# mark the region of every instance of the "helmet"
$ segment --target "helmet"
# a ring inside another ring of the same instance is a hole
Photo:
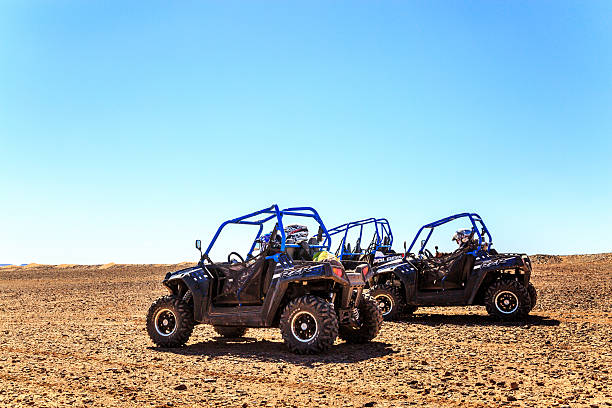
[[[289,225],[284,228],[286,238],[286,242],[292,244],[296,244],[300,242],[308,239],[308,229],[306,226],[298,225]]]
[[[290,225],[284,228],[286,243],[291,244],[296,244],[302,241],[306,241],[308,238],[308,231],[307,227],[299,225]],[[264,246],[268,244],[271,238],[272,233],[268,233],[259,237],[258,241]],[[280,234],[277,232],[275,240],[279,244],[281,240]]]
[[[460,245],[467,243],[470,239],[473,233],[472,229],[466,228],[457,231],[452,238],[453,241],[456,241],[457,244]]]

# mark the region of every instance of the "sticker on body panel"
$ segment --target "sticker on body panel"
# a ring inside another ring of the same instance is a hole
[[[386,256],[379,251],[377,251],[375,255],[373,263],[374,265],[403,259],[404,255],[402,254],[395,254]]]

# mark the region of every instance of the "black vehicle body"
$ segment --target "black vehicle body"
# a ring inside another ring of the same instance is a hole
[[[340,278],[333,272],[331,264],[326,262],[321,263],[300,261],[295,263],[286,253],[278,253],[276,259],[265,260],[253,269],[250,279],[241,286],[232,285],[244,275],[244,271],[233,269],[225,263],[208,265],[200,263],[196,266],[167,274],[163,283],[172,294],[182,298],[189,290],[193,296],[194,312],[194,320],[199,323],[223,326],[235,326],[255,328],[278,327],[281,311],[291,298],[311,294],[331,299],[340,316],[340,320],[349,323],[351,312],[357,306],[365,284],[361,269],[368,266],[363,264],[355,268],[355,273],[345,273]]]
[[[510,319],[524,317],[535,304],[536,296],[535,289],[531,283],[532,266],[528,255],[520,253],[499,253],[493,249],[491,235],[479,215],[472,213],[461,213],[427,224],[420,229],[407,252],[401,259],[384,262],[374,266],[368,278],[368,283],[371,288],[370,294],[380,301],[380,305],[386,318],[391,311],[390,307],[396,307],[389,317],[395,317],[403,311],[413,312],[418,307],[484,305],[489,313],[502,318]],[[473,226],[471,239],[451,254],[432,254],[424,248],[434,228],[451,221],[463,217],[469,218]],[[417,239],[423,230],[430,229],[426,239],[421,242],[420,248],[416,254],[410,253]],[[511,304],[504,309],[504,303],[509,299]],[[494,306],[497,301],[501,309]]]
[[[224,222],[219,228],[197,265],[167,274],[162,282],[171,294],[154,302],[147,317],[147,330],[152,340],[160,346],[171,347],[184,345],[196,324],[211,324],[219,334],[228,337],[240,337],[250,328],[280,327],[284,340],[292,351],[299,353],[311,353],[323,351],[331,346],[338,336],[349,342],[361,343],[369,341],[377,335],[383,319],[376,302],[364,293],[367,264],[358,265],[350,273],[341,264],[328,261],[314,263],[310,254],[317,250],[329,250],[330,237],[317,212],[309,207],[288,208],[281,211],[276,204],[268,208]],[[244,260],[237,252],[231,252],[227,262],[212,262],[208,255],[221,231],[228,223],[258,226],[259,230]],[[313,218],[319,225],[319,232],[316,237],[298,242],[288,240],[282,217],[287,215]],[[276,221],[273,231],[265,235],[261,234],[267,221]],[[198,239],[196,246],[201,252],[201,244]],[[310,261],[301,259],[304,253]],[[301,260],[294,261],[291,254]]]
[[[369,281],[371,286],[382,283],[388,283],[393,286],[400,287],[405,295],[405,304],[415,306],[453,306],[484,305],[484,289],[492,282],[499,279],[510,279],[519,281],[525,286],[529,285],[532,268],[530,260],[526,254],[503,253],[493,255],[489,254],[480,256],[466,255],[455,263],[454,268],[462,273],[462,278],[451,281],[445,280],[438,285],[429,281],[426,275],[438,266],[433,266],[425,260],[410,256],[398,261],[393,261],[382,265],[373,271],[373,275]]]

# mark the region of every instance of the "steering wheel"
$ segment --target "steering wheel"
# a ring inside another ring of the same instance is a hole
[[[229,264],[236,263],[243,263],[245,262],[241,255],[236,252],[231,252],[228,256],[228,262]],[[236,261],[232,262],[231,257],[233,256],[231,255],[235,255],[238,259],[239,257],[240,262]]]
[[[431,252],[427,249],[423,249],[425,250],[423,251],[424,255],[428,258],[432,258],[434,257]]]

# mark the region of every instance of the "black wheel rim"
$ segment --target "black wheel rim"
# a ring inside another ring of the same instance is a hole
[[[155,328],[158,334],[166,337],[171,335],[175,332],[176,328],[176,317],[173,311],[169,309],[162,309],[156,314],[155,319]]]
[[[506,314],[512,314],[517,310],[519,305],[519,301],[517,297],[513,292],[507,291],[502,291],[497,294],[495,298],[495,303],[496,307],[501,313]]]
[[[380,294],[375,297],[375,298],[380,309],[383,315],[384,316],[388,315],[391,311],[393,307],[393,301],[390,296],[389,296],[385,294]]]
[[[312,340],[316,337],[318,328],[317,322],[315,318],[310,312],[303,311],[296,314],[293,318],[291,324],[291,328],[293,336],[300,342],[308,342]]]

